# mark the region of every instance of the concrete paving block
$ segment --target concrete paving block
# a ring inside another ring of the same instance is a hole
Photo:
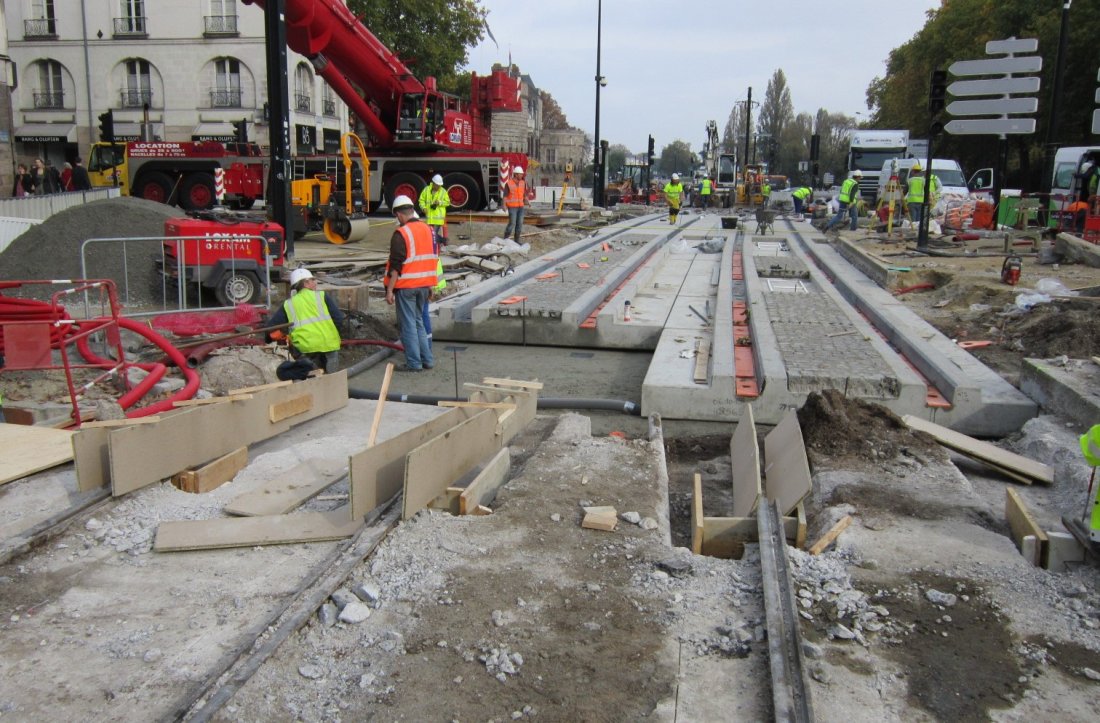
[[[1048,553],[1045,568],[1052,572],[1058,573],[1068,571],[1067,563],[1083,562],[1085,557],[1085,550],[1078,540],[1071,534],[1067,532],[1057,532],[1049,531]]]

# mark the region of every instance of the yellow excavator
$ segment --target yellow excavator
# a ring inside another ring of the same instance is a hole
[[[365,238],[369,229],[367,194],[364,189],[369,188],[369,164],[364,145],[359,137],[351,132],[341,137],[342,170],[323,169],[291,182],[291,204],[301,213],[307,232],[321,230],[328,241],[334,244],[342,244],[359,241]],[[349,144],[354,145],[358,155],[357,165],[349,152]],[[302,167],[308,170],[308,162]]]

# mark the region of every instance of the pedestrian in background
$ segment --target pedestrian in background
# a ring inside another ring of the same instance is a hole
[[[391,206],[399,225],[391,237],[389,258],[385,272],[386,303],[396,306],[400,337],[404,350],[406,362],[398,371],[417,372],[434,367],[434,358],[423,320],[424,307],[429,303],[432,288],[437,284],[438,257],[435,253],[431,230],[418,217],[412,200],[406,196],[397,196]]]
[[[43,191],[44,194],[55,194],[61,192],[62,188],[60,174],[49,159],[44,162]]]
[[[76,191],[91,190],[92,186],[88,173],[80,158],[76,158],[73,163],[72,178],[72,190]]]
[[[669,223],[675,225],[681,205],[684,188],[678,173],[673,173],[670,180],[662,189],[669,207]]]
[[[46,169],[44,161],[40,158],[36,158],[33,162],[31,170],[31,176],[34,195],[41,195],[46,193],[45,187]]]
[[[12,193],[12,197],[23,197],[32,195],[34,191],[34,182],[32,177],[28,172],[27,166],[21,163],[17,165],[17,170],[15,175]]]
[[[517,166],[512,170],[512,176],[503,186],[503,203],[507,210],[509,218],[504,234],[504,238],[508,238],[514,230],[514,239],[516,243],[520,244],[525,209],[530,205],[527,196],[527,187],[524,179],[525,173],[523,167]]]
[[[67,192],[73,190],[72,185],[72,180],[73,168],[71,163],[65,162],[60,173],[60,186],[62,191]]]

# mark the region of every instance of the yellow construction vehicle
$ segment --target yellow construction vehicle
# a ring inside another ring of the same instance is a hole
[[[307,232],[321,230],[328,241],[337,244],[359,241],[366,237],[369,226],[367,216],[368,204],[364,190],[369,187],[369,165],[367,155],[361,139],[353,133],[347,133],[341,137],[342,171],[330,172],[320,172],[291,181],[291,204],[302,216]],[[355,145],[359,163],[355,165],[348,149],[349,143]]]

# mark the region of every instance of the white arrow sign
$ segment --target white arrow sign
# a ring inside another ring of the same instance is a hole
[[[1020,39],[1010,38],[1010,39],[995,41],[987,41],[985,48],[986,55],[1006,54],[1033,53],[1037,51],[1038,47],[1038,39]]]
[[[1093,113],[1091,132],[1094,134],[1100,134],[1100,109],[1096,109]]]
[[[952,120],[945,125],[946,132],[953,135],[1002,134],[1030,134],[1035,132],[1036,121],[1032,118],[994,118],[992,119],[974,119]]]
[[[1038,98],[1008,98],[1006,99],[991,99],[956,101],[949,103],[946,107],[947,112],[953,116],[998,115],[1029,113],[1037,112]]]
[[[1100,88],[1098,88],[1095,95],[1095,102],[1100,105]]]
[[[948,94],[958,97],[964,96],[1001,95],[1015,93],[1031,93],[1038,92],[1040,85],[1040,78],[1036,76],[1026,77],[997,79],[957,81],[950,84],[947,89]]]
[[[949,73],[956,76],[963,76],[1039,72],[1042,68],[1042,56],[1026,56],[1024,57],[1011,57],[995,59],[960,61],[953,63],[948,69]]]

